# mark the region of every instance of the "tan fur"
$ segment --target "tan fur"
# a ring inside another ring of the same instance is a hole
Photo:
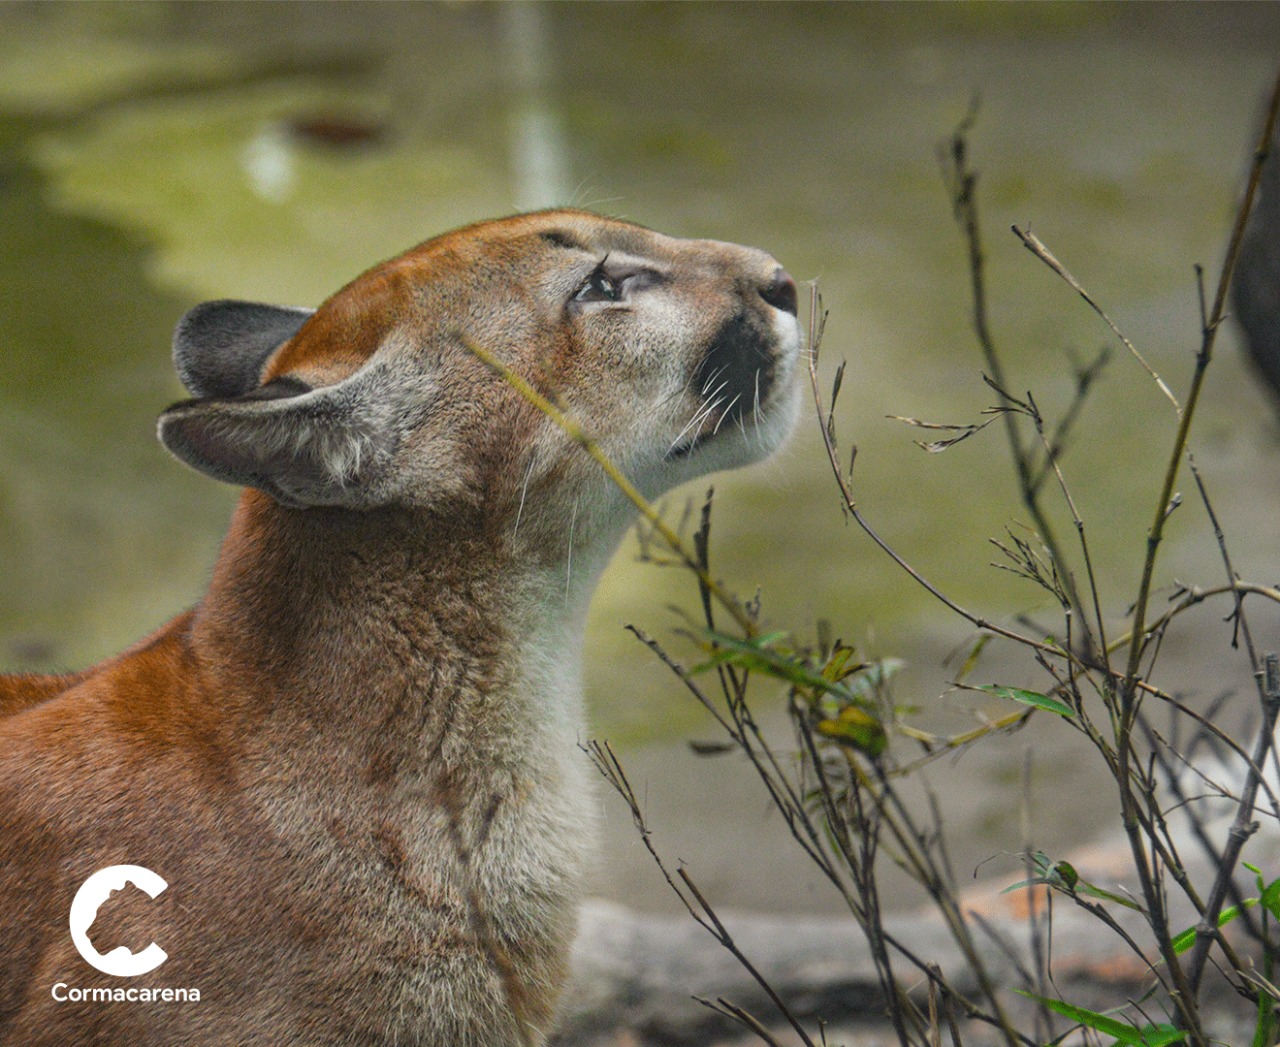
[[[330,299],[267,359],[259,381],[289,396],[201,398],[166,411],[161,434],[174,453],[216,476],[247,483],[203,601],[124,654],[76,677],[0,677],[0,1043],[13,1045],[386,1044],[493,1047],[544,1042],[564,977],[592,829],[591,772],[576,744],[583,736],[577,647],[590,590],[633,514],[595,464],[465,348],[460,336],[484,346],[565,406],[651,496],[699,473],[757,460],[782,441],[793,413],[799,337],[789,282],[768,255],[729,244],[674,239],[581,212],[548,212],[473,226],[431,241],[363,275]],[[97,972],[73,948],[67,914],[77,887],[96,869],[122,862],[150,867],[170,884],[154,901],[132,889],[103,905],[91,932],[96,947],[162,945],[170,959],[149,974],[125,980]],[[768,386],[760,404],[736,414],[693,387],[709,351],[728,361],[743,331]],[[54,982],[80,987],[196,986],[199,1003],[54,1002]],[[630,280],[625,301],[578,301],[579,291],[601,261]]]

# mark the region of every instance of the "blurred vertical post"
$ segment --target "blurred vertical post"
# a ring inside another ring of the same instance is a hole
[[[552,65],[545,4],[538,0],[500,4],[500,18],[511,96],[510,124],[512,169],[518,210],[530,210],[566,203],[565,151],[560,119],[548,99]]]
[[[1280,155],[1280,129],[1270,139],[1269,153],[1263,162],[1257,198],[1242,241],[1232,288],[1234,313],[1243,337],[1244,348],[1258,374],[1270,388],[1276,406],[1280,409]]]

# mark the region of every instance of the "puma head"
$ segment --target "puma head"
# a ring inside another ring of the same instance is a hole
[[[181,460],[219,480],[263,490],[288,507],[337,506],[360,511],[393,504],[553,519],[566,497],[587,498],[600,509],[618,502],[608,479],[563,432],[477,357],[469,346],[482,346],[572,417],[649,498],[699,475],[763,459],[784,440],[797,412],[800,335],[795,284],[765,252],[728,243],[672,238],[626,222],[563,209],[486,222],[440,236],[366,272],[313,311],[223,300],[198,306],[180,321],[173,344],[177,371],[194,398],[171,407],[160,417],[160,439]]]

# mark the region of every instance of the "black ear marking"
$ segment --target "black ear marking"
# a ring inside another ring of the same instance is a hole
[[[313,387],[307,383],[291,375],[284,375],[267,382],[238,398],[243,401],[262,401],[280,399],[297,396],[312,391]]]
[[[195,397],[226,399],[247,394],[258,387],[262,370],[272,352],[296,333],[311,314],[310,310],[230,300],[216,300],[196,306],[181,318],[175,331],[173,343],[174,365],[183,384]]]

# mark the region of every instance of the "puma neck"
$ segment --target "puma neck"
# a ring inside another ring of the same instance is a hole
[[[582,722],[578,651],[588,597],[605,555],[580,546],[575,567],[567,554],[558,562],[521,560],[480,518],[437,519],[405,511],[359,512],[285,508],[258,492],[248,491],[238,505],[206,599],[196,611],[190,637],[200,665],[239,713],[240,729],[251,723],[296,751],[298,721],[309,721],[316,746],[353,746],[370,782],[440,761],[445,768],[478,745],[502,751],[501,760],[520,759],[518,739],[532,740],[550,728],[575,740]]]

